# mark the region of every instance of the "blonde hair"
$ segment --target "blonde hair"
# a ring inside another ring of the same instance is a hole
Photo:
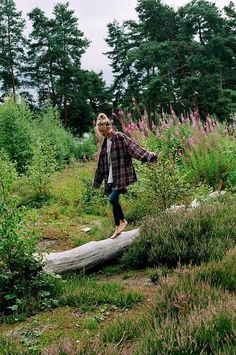
[[[112,125],[111,120],[105,115],[107,114],[101,113],[100,113],[97,118],[96,125],[96,129],[99,126],[104,125],[104,124],[108,126],[111,126]]]

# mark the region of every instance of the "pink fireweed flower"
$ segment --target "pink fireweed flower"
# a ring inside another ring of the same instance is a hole
[[[163,111],[162,109],[161,112],[161,116],[164,120],[166,116],[166,115]]]
[[[169,127],[172,127],[174,124],[174,120],[172,116],[168,121]]]
[[[195,146],[197,142],[195,137],[193,136],[188,138],[188,142],[190,146],[190,147],[194,147]]]
[[[124,114],[123,110],[119,109],[117,113],[118,113],[118,115],[122,117],[123,118],[124,118]]]
[[[175,111],[173,109],[171,103],[170,105],[170,114],[172,118],[175,118],[176,116]]]
[[[127,115],[128,118],[131,122],[132,118],[132,113],[130,111]]]
[[[161,123],[161,127],[164,128],[168,125],[167,124],[165,120],[164,119],[160,121]]]
[[[206,133],[206,132],[201,124],[199,127],[199,131],[201,135],[205,135]]]
[[[183,114],[184,113],[181,113],[180,118],[180,122],[183,123],[185,122],[185,118]]]
[[[200,119],[200,115],[198,109],[195,109],[193,112],[193,114],[196,120],[199,121]]]

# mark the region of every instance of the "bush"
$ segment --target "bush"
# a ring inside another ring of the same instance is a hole
[[[50,145],[50,143],[45,139],[43,143],[40,139],[38,139],[33,149],[33,156],[31,164],[28,168],[27,172],[29,185],[33,190],[34,197],[38,198],[42,198],[50,196],[50,184],[52,175],[55,170],[57,165],[56,160],[56,153],[54,147]]]
[[[164,212],[157,217],[150,217],[146,218],[142,226],[139,239],[134,243],[122,259],[125,266],[137,268],[148,266],[158,266],[163,264],[172,267],[178,264],[199,264],[214,259],[221,258],[229,248],[235,245],[236,236],[235,223],[235,214],[236,202],[231,201],[231,205],[216,203],[212,205],[206,205],[192,210],[178,211],[174,213]]]
[[[16,181],[17,175],[15,164],[11,162],[7,154],[2,150],[0,150],[0,203],[1,205],[10,203],[15,181]]]
[[[186,182],[184,176],[181,175],[177,165],[171,157],[165,157],[161,154],[159,154],[157,164],[142,164],[136,163],[136,167],[138,176],[138,182],[129,188],[129,195],[131,198],[131,210],[127,218],[129,221],[138,220],[145,215],[155,215],[158,210],[162,211],[179,202],[189,194],[189,187]],[[135,198],[135,204],[132,203]]]
[[[8,99],[4,104],[0,106],[0,149],[4,149],[4,150],[8,155],[11,161],[16,163],[16,165],[18,172],[24,172],[27,166],[30,162],[32,157],[33,135],[32,130],[32,114],[23,101],[17,103],[12,99]]]
[[[46,140],[53,149],[55,153],[56,160],[59,166],[63,166],[65,162],[68,162],[70,158],[74,157],[76,155],[77,143],[76,139],[73,137],[72,133],[64,128],[60,120],[58,111],[52,108],[48,107],[41,114],[35,121],[35,127],[36,127],[35,131],[36,139],[40,137],[42,141]]]
[[[0,207],[1,222],[0,229],[0,286],[1,293],[0,302],[0,315],[4,316],[13,314],[15,316],[22,313],[29,314],[33,314],[37,308],[46,308],[54,304],[54,300],[52,299],[54,287],[54,277],[43,272],[42,267],[42,262],[32,257],[35,252],[35,239],[31,236],[30,238],[23,233],[22,226],[22,212],[15,207],[10,207],[2,204]]]
[[[76,140],[75,151],[74,149],[74,154],[77,159],[83,160],[87,159],[88,160],[93,159],[96,153],[97,149],[96,143],[95,141],[95,137],[93,133],[88,133],[82,138],[80,138]]]
[[[179,320],[171,320],[167,318],[161,322],[156,320],[154,328],[143,337],[143,341],[136,354],[148,354],[152,355],[159,354],[169,354],[173,355],[184,354],[232,354],[235,348],[236,342],[235,340],[236,328],[235,308],[236,306],[234,301],[228,303],[218,302],[207,310],[204,309],[199,311],[198,309],[187,318],[183,318]]]
[[[101,216],[106,216],[109,204],[108,199],[104,194],[102,188],[100,189],[95,189],[93,188],[91,180],[90,180],[86,178],[81,179],[85,187],[82,198],[83,210],[84,208],[85,213],[90,214]]]
[[[38,308],[45,308],[55,303],[52,298],[54,287],[54,277],[43,272],[41,261],[34,258],[34,254],[36,250],[36,241],[34,237],[26,235],[23,229],[23,210],[17,207],[15,197],[12,195],[15,171],[13,164],[8,161],[6,156],[1,153],[0,166],[0,198],[0,277],[0,316],[13,315],[15,316],[22,313],[31,314]]]
[[[213,286],[220,287],[224,289],[232,292],[236,290],[236,267],[235,269],[236,261],[236,252],[232,253],[226,256],[223,260],[219,261],[215,261],[202,266],[198,271],[196,275],[197,280],[209,282]]]

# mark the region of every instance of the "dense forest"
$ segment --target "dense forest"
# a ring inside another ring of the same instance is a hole
[[[132,111],[132,97],[136,98],[142,110],[146,110],[150,122],[156,123],[163,112],[169,112],[173,109],[179,116],[181,112],[185,116],[197,108],[203,120],[208,114],[214,115],[222,121],[229,121],[236,109],[236,10],[232,1],[221,12],[215,4],[205,0],[194,0],[176,10],[159,0],[138,0],[136,9],[139,21],[126,21],[120,25],[116,20],[108,25],[108,34],[106,39],[109,49],[105,54],[110,59],[114,77],[113,84],[108,88],[101,73],[81,69],[81,58],[89,45],[89,41],[79,28],[79,21],[69,3],[63,4],[59,3],[54,6],[53,15],[49,17],[39,8],[32,9],[24,20],[20,9],[16,8],[14,0],[1,0],[0,5],[0,87],[1,101],[8,94],[19,94],[25,96],[32,108],[36,110],[49,103],[60,111],[62,122],[67,126],[81,132],[88,130],[98,112],[103,111],[109,115],[121,108],[127,112]],[[31,23],[32,29],[28,36],[24,35],[26,21]]]

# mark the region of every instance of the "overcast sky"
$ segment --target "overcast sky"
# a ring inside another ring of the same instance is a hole
[[[82,58],[82,66],[84,69],[93,70],[97,72],[103,71],[104,78],[109,85],[112,81],[112,74],[108,58],[102,54],[108,50],[108,48],[104,39],[107,34],[107,24],[111,22],[115,19],[119,21],[120,23],[128,19],[137,19],[135,8],[137,4],[137,0],[69,0],[69,3],[71,9],[75,10],[75,14],[79,19],[79,27],[81,31],[83,31],[86,38],[92,42]],[[27,22],[30,22],[26,15],[26,14],[36,7],[40,8],[45,12],[47,16],[51,17],[53,8],[56,3],[66,3],[68,0],[39,0],[15,0],[16,5],[18,10],[22,11]],[[166,0],[165,3],[176,8],[190,2],[186,0]],[[215,0],[214,3],[220,8],[221,8],[228,4],[231,0]]]

